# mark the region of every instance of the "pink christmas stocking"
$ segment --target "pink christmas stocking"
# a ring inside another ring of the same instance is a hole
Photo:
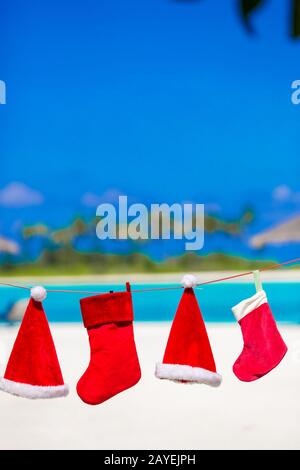
[[[133,386],[140,380],[141,374],[139,363],[134,340],[132,297],[127,284],[128,291],[104,294],[81,299],[80,303],[84,325],[88,331],[90,346],[90,364],[78,382],[77,387],[77,392],[79,396],[85,403],[93,405],[99,404],[119,393]]]
[[[244,300],[231,309],[234,314],[241,327],[243,337],[244,345],[242,352],[233,366],[233,372],[240,380],[248,382],[256,380],[264,376],[278,365],[283,358],[287,351],[287,347],[282,338],[279,332],[267,300],[265,291],[261,290],[249,298]]]

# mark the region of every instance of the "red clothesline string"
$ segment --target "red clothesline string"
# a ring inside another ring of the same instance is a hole
[[[225,281],[253,274],[253,271],[249,271],[220,278],[210,280],[199,283],[197,283],[197,286],[201,286]],[[97,292],[81,290],[67,289],[47,289],[46,288],[47,292],[62,293],[71,293],[93,295],[99,294],[103,294],[103,292]],[[157,287],[141,289],[132,289],[131,292],[135,293],[157,291],[172,290],[185,288],[181,285],[175,285],[177,286]],[[258,270],[261,272],[267,271],[279,268],[283,266],[292,264],[300,262],[300,257],[294,259],[272,265],[268,267],[264,267]],[[0,285],[30,290],[32,286],[2,282],[0,282]]]

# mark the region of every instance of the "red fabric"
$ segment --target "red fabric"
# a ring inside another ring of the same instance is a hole
[[[196,297],[192,288],[185,289],[179,304],[171,329],[164,356],[163,363],[168,364],[174,364],[187,365],[202,368],[216,373],[216,367],[206,329],[200,310]]]
[[[25,384],[40,386],[51,386],[64,385],[63,379],[54,344],[48,322],[41,303],[31,299],[30,300],[24,316],[16,339],[8,362],[4,377],[9,380]]]
[[[81,305],[83,321],[88,328],[88,332],[90,347],[90,362],[87,369],[78,382],[77,387],[77,392],[79,396],[85,403],[93,405],[99,404],[119,393],[135,385],[141,379],[141,372],[135,344],[132,320],[133,320],[132,298],[130,292],[99,295],[81,300]]]
[[[238,378],[242,381],[248,382],[256,380],[267,374],[279,364],[287,352],[287,347],[280,334],[268,303],[264,303],[259,307],[255,309],[240,320],[239,323],[241,327],[243,337],[244,345],[242,352],[236,361],[233,367],[233,371]]]
[[[133,322],[133,313],[131,296],[129,292],[118,292],[116,293],[111,293],[89,297],[80,300],[82,315],[85,328],[91,328],[105,323],[118,322]]]

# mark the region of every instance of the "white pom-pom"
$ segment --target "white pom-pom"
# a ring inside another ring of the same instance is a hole
[[[31,287],[30,295],[31,293],[31,298],[38,302],[42,302],[46,297],[47,296],[47,292],[45,288],[42,286],[36,286],[32,288]]]
[[[191,288],[197,286],[197,280],[196,276],[195,276],[191,274],[187,274],[185,275],[184,275],[181,281],[181,284],[186,288]]]

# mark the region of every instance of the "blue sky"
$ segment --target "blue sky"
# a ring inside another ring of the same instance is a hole
[[[236,0],[217,2],[206,0],[184,4],[169,0],[153,0],[69,1],[63,0],[17,1],[2,4],[0,40],[0,78],[7,84],[7,104],[0,107],[0,198],[1,214],[0,231],[7,232],[16,220],[26,221],[45,220],[55,224],[68,222],[75,212],[85,211],[86,193],[101,199],[114,198],[120,191],[142,202],[171,202],[192,201],[215,205],[223,214],[236,215],[245,204],[259,205],[265,225],[274,213],[278,219],[299,209],[299,176],[300,172],[299,141],[300,106],[291,105],[291,82],[300,78],[299,61],[300,41],[291,41],[288,36],[288,5],[280,0],[272,0],[252,18],[257,34],[251,37],[247,34],[236,13]],[[283,198],[276,199],[276,188],[283,188]],[[10,196],[16,203],[6,204]]]

